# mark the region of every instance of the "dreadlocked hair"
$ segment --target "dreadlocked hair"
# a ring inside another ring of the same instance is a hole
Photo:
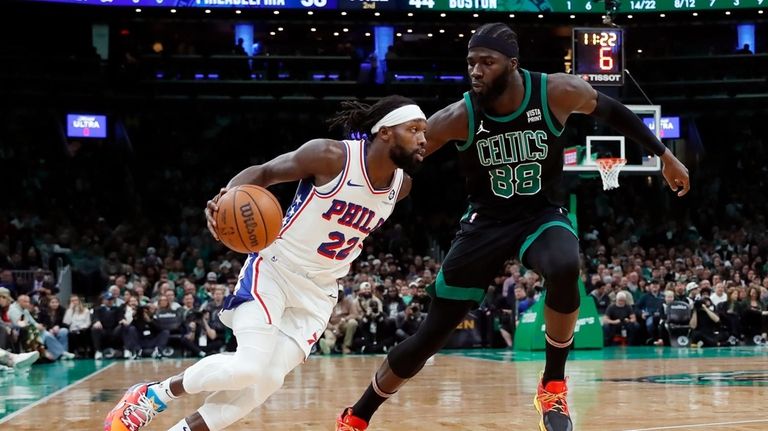
[[[341,110],[335,113],[335,116],[328,120],[329,126],[331,130],[337,127],[341,127],[345,136],[356,136],[369,135],[372,127],[380,120],[390,112],[403,106],[416,104],[413,100],[399,95],[390,95],[381,99],[372,105],[370,105],[356,101],[345,101],[341,102]]]

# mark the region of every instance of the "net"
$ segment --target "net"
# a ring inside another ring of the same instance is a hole
[[[599,169],[603,184],[603,190],[609,190],[614,189],[619,187],[618,177],[622,167],[626,164],[627,160],[622,158],[601,158],[596,160]]]

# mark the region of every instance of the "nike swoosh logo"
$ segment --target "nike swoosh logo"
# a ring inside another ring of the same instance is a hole
[[[347,185],[353,187],[363,187],[362,184],[356,184],[351,182],[353,181],[349,180],[348,179]]]

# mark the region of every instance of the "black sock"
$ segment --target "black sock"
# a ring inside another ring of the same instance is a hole
[[[546,363],[542,381],[543,385],[552,380],[565,380],[565,366],[567,359],[567,357],[572,345],[571,343],[566,347],[555,347],[547,341],[546,344]]]
[[[376,411],[387,399],[378,395],[371,385],[370,383],[363,395],[353,407],[352,406],[354,416],[369,422],[371,418]]]

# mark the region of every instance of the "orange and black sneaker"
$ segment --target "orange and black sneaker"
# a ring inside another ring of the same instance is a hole
[[[352,408],[348,408],[340,414],[336,421],[336,431],[364,431],[368,428],[368,423],[364,420],[353,415]]]
[[[539,431],[572,431],[573,427],[567,403],[567,385],[566,380],[551,380],[544,386],[541,379],[538,386],[537,394],[534,399],[534,405],[536,409],[541,415],[541,419],[539,426]]]
[[[104,425],[104,431],[137,431],[147,425],[157,414],[165,409],[166,405],[157,399],[148,389],[153,383],[140,383],[129,388],[122,398],[106,417]]]

